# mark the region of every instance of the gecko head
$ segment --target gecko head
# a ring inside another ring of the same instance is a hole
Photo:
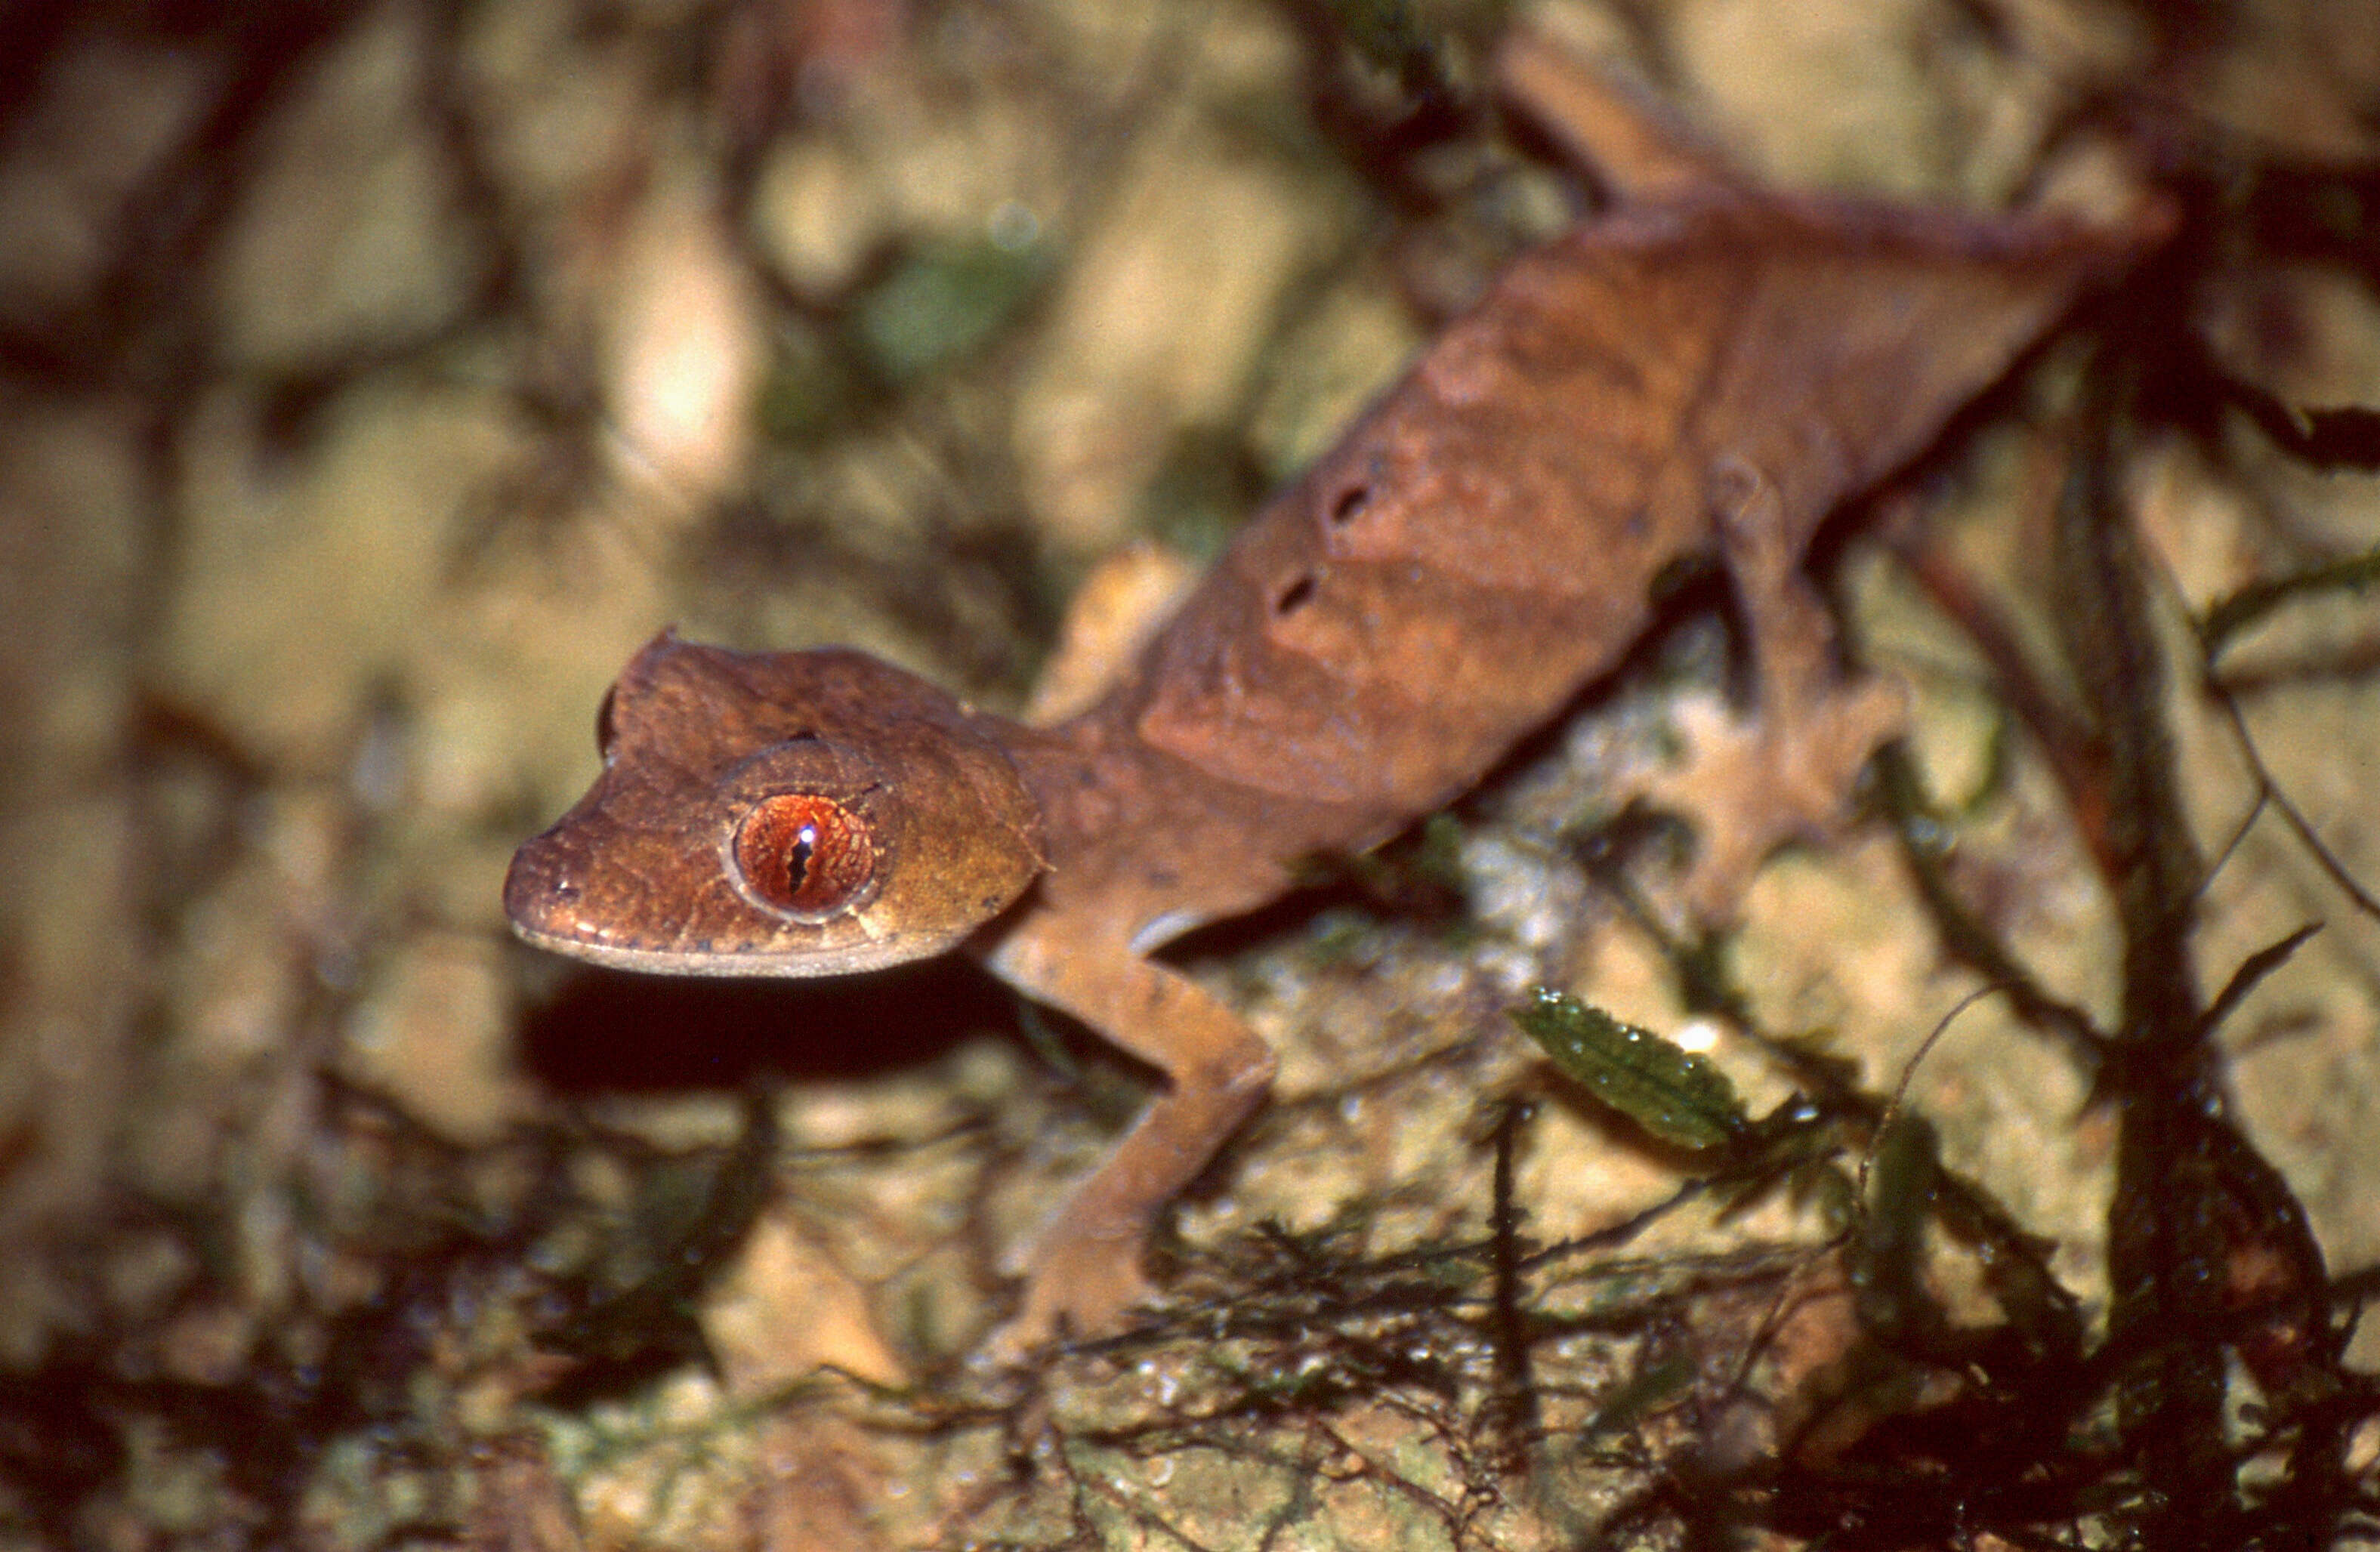
[[[516,851],[505,884],[505,906],[518,934],[540,947],[620,968],[686,974],[820,976],[864,970],[941,952],[1012,903],[1044,867],[1038,808],[1000,741],[998,721],[969,711],[932,685],[862,653],[841,649],[754,655],[688,643],[665,631],[627,663],[606,699],[598,730],[605,767],[590,789],[559,821]]]

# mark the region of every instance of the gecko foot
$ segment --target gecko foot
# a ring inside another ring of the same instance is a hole
[[[1740,713],[1718,697],[1695,697],[1680,705],[1675,714],[1687,754],[1683,766],[1645,774],[1630,792],[1661,808],[1696,816],[1697,849],[1680,890],[1684,904],[1698,920],[1714,924],[1729,919],[1757,866],[1786,841],[1823,843],[1841,829],[1847,793],[1874,750],[1903,731],[1909,715],[1905,687],[1897,681],[1874,677],[1844,682],[1833,665],[1833,628],[1823,606],[1800,569],[1794,531],[1775,485],[1755,466],[1731,457],[1718,460],[1710,475],[1718,532],[1751,635],[1757,689],[1755,707]]]
[[[1157,1291],[1138,1267],[1141,1241],[1136,1236],[1127,1242],[1075,1241],[1045,1243],[1037,1255],[1018,1314],[992,1333],[980,1350],[980,1360],[993,1367],[1019,1366],[1038,1349],[1066,1339],[1112,1334],[1122,1325],[1127,1311],[1154,1298]]]
[[[1906,725],[1906,697],[1898,682],[1872,679],[1832,689],[1801,705],[1791,721],[1776,718],[1764,709],[1743,715],[1715,696],[1694,697],[1678,706],[1674,716],[1688,753],[1683,765],[1647,773],[1632,790],[1657,808],[1690,815],[1695,822],[1696,850],[1678,889],[1682,903],[1698,921],[1719,924],[1730,918],[1755,869],[1778,847],[1791,841],[1823,844],[1841,831],[1846,796],[1866,759]]]

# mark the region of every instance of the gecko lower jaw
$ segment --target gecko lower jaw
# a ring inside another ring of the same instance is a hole
[[[581,907],[585,891],[565,857],[558,857],[541,836],[522,845],[514,855],[504,885],[505,910],[516,936],[531,946],[570,958],[617,969],[662,974],[714,974],[726,956],[707,952],[703,945],[656,945],[627,940],[615,926],[589,917]]]
[[[607,968],[668,976],[808,978],[873,971],[918,956],[915,947],[864,915],[845,916],[830,925],[771,921],[738,922],[625,916],[645,903],[651,891],[634,883],[636,869],[614,862],[591,881],[579,848],[546,833],[521,844],[513,857],[504,890],[505,909],[516,936],[533,947]]]

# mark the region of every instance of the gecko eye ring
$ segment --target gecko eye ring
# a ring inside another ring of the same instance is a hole
[[[863,815],[837,799],[815,793],[789,792],[760,798],[744,814],[729,849],[738,879],[750,898],[768,908],[807,921],[821,921],[861,903],[872,891],[877,879],[878,847],[873,828]]]

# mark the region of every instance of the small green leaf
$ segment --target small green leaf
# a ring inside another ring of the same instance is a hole
[[[1550,988],[1538,988],[1530,1002],[1511,1011],[1513,1019],[1564,1071],[1585,1085],[1598,1099],[1621,1112],[1654,1136],[1676,1146],[1697,1150],[1718,1147],[1737,1140],[1750,1123],[1730,1082],[1713,1063],[1653,1032],[1619,1020],[1601,1010]]]
[[[1038,245],[1018,249],[986,241],[930,246],[913,253],[856,303],[857,341],[883,377],[904,383],[973,352],[1021,314],[1037,295],[1050,271],[1049,255]]]
[[[844,430],[867,404],[870,386],[847,346],[795,319],[781,327],[759,402],[759,414],[764,434],[773,443],[796,445],[821,442]]]

